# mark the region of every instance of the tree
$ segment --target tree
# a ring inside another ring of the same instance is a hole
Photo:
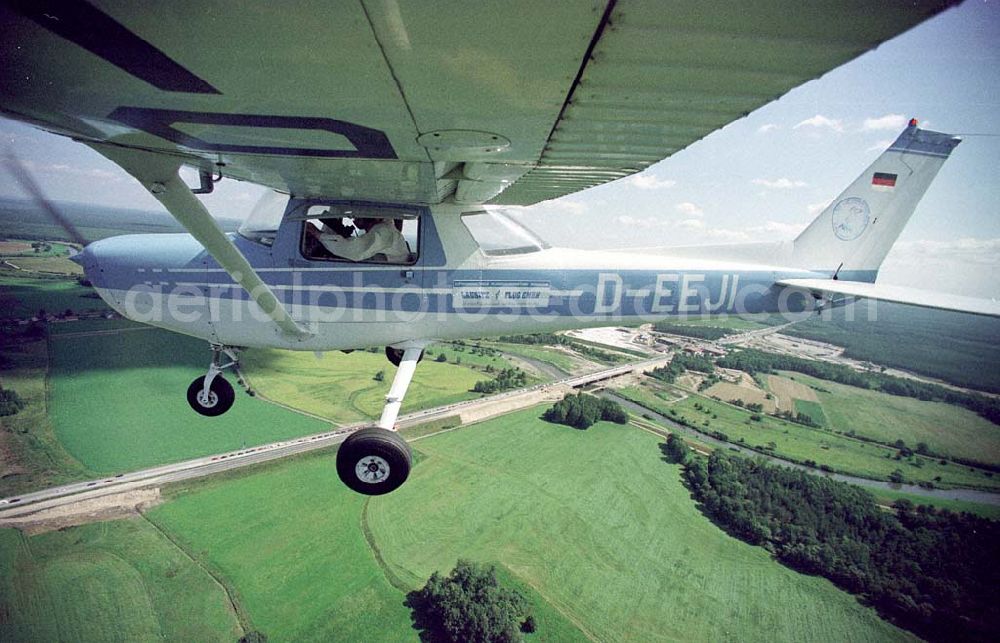
[[[889,476],[889,481],[893,483],[902,484],[905,480],[903,472],[899,469],[895,469]]]
[[[385,371],[383,370],[379,370],[379,371],[375,373],[374,378],[373,376],[374,381],[380,382],[384,381],[385,377]]]
[[[436,362],[441,363],[447,362],[447,358],[446,354],[442,353],[439,353],[435,359]]]
[[[528,602],[519,591],[501,586],[495,568],[460,559],[450,575],[442,576],[437,572],[433,573],[424,587],[408,596],[408,603],[414,609],[417,626],[426,630],[432,640],[455,641],[513,642],[522,640],[521,624],[527,621]]]
[[[628,423],[628,414],[617,402],[598,398],[582,393],[574,395],[568,395],[544,413],[543,419],[555,423],[565,424],[580,429],[586,429],[596,422],[602,420],[623,424]]]
[[[0,416],[5,416],[14,415],[24,408],[25,403],[15,390],[11,389],[5,389],[0,386]]]
[[[267,643],[268,637],[264,633],[257,631],[250,631],[239,639],[239,643]]]
[[[683,463],[687,460],[689,452],[687,445],[682,440],[677,433],[671,433],[668,437],[663,449],[665,455],[670,462],[675,463]]]

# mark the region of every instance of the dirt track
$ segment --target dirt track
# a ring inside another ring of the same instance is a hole
[[[159,487],[130,491],[82,500],[75,503],[45,509],[26,515],[0,519],[0,527],[15,527],[31,535],[94,522],[117,519],[137,514],[139,510],[154,506],[161,502]]]

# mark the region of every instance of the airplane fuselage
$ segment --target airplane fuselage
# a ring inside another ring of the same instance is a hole
[[[79,259],[100,295],[124,317],[226,345],[318,351],[404,344],[410,342],[551,331],[623,323],[635,323],[706,315],[800,312],[814,303],[807,296],[774,286],[776,279],[823,277],[830,275],[760,263],[685,256],[549,248],[493,256],[479,248],[466,232],[459,216],[421,214],[418,257],[410,266],[309,260],[299,251],[303,220],[284,220],[269,246],[234,234],[233,241],[295,319],[312,334],[303,340],[284,335],[233,280],[190,235],[128,235],[92,243]]]

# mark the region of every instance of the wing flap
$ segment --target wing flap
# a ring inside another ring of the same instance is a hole
[[[830,299],[838,295],[872,299],[921,307],[996,317],[1000,317],[1000,302],[981,298],[976,298],[890,285],[827,279],[786,279],[777,281],[778,285],[810,292],[814,296]]]

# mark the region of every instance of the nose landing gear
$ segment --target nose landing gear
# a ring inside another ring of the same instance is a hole
[[[202,415],[212,417],[221,415],[231,408],[235,399],[234,387],[221,375],[222,370],[236,366],[238,362],[238,350],[234,348],[216,345],[212,346],[213,356],[212,361],[205,376],[197,378],[192,382],[187,391],[187,400],[192,409]],[[228,362],[223,361],[228,358]]]

